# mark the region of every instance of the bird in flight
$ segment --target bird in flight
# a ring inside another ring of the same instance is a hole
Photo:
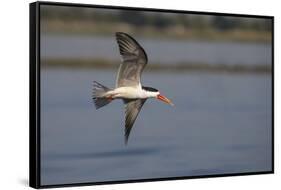
[[[141,81],[141,75],[147,63],[147,56],[144,50],[134,38],[125,33],[117,32],[116,35],[116,39],[118,44],[122,62],[119,67],[116,80],[116,86],[113,90],[95,81],[94,82],[93,94],[93,98],[96,109],[98,109],[108,104],[112,101],[116,99],[122,99],[125,105],[125,144],[127,144],[130,133],[136,119],[143,105],[148,98],[155,98],[164,102],[168,104],[173,105],[173,104],[169,99],[164,96],[155,88],[142,86]]]

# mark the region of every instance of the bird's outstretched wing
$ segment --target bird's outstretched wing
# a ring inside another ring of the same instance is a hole
[[[127,34],[125,33],[117,32],[116,35],[117,42],[119,46],[120,53],[122,57],[122,62],[119,67],[116,80],[116,87],[121,87],[126,86],[135,87],[140,85],[140,82],[141,74],[144,68],[147,63],[147,56],[143,48],[139,45],[137,41]]]
[[[147,99],[139,99],[135,100],[124,100],[125,106],[125,143],[127,144],[130,133],[134,123],[142,107],[146,100]]]

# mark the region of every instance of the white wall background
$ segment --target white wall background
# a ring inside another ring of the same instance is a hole
[[[0,157],[0,189],[7,190],[28,189],[28,111],[29,65],[28,61],[29,53],[29,22],[28,18],[29,14],[29,1],[16,0],[6,1],[1,1],[0,8],[0,17],[1,21],[0,26],[0,90]],[[280,131],[278,127],[281,123],[280,113],[281,105],[278,97],[281,96],[280,81],[281,77],[280,64],[280,55],[281,45],[280,41],[281,29],[281,14],[279,1],[275,0],[250,1],[242,0],[230,0],[232,1],[218,0],[207,1],[201,0],[186,1],[180,0],[165,1],[163,0],[104,0],[84,0],[78,1],[64,0],[70,2],[96,4],[158,8],[167,9],[173,9],[235,13],[250,14],[271,15],[275,16],[275,122],[275,170],[276,174],[251,176],[232,177],[201,179],[183,180],[159,182],[139,183],[115,185],[110,185],[82,187],[73,189],[94,189],[98,190],[119,189],[125,190],[154,189],[214,189],[218,190],[249,189],[271,189],[281,185],[280,162]]]

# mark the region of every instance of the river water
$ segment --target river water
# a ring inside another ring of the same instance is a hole
[[[59,68],[41,68],[41,181],[43,185],[105,181],[168,177],[239,173],[271,170],[271,125],[272,121],[271,104],[271,74],[236,74],[183,72],[179,73],[159,72],[143,72],[143,84],[157,88],[174,102],[176,106],[172,107],[156,100],[148,100],[143,107],[131,133],[128,145],[124,145],[124,115],[123,102],[116,100],[100,110],[95,109],[91,99],[92,81],[95,80],[109,87],[114,87],[116,70],[91,70]],[[259,60],[259,54],[255,59]]]

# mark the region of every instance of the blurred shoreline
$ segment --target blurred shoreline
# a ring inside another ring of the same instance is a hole
[[[233,65],[219,64],[214,65],[202,63],[194,63],[190,62],[188,63],[184,62],[186,63],[167,64],[151,63],[147,65],[146,70],[148,72],[166,71],[171,72],[190,72],[194,71],[199,72],[216,72],[241,73],[267,74],[271,73],[272,69],[270,65],[253,65],[237,64]],[[111,61],[103,59],[42,59],[41,64],[42,68],[58,68],[81,69],[100,69],[105,70],[118,69],[120,61]]]
[[[99,23],[88,21],[66,21],[53,19],[48,21],[42,20],[42,25],[41,30],[42,34],[52,34],[75,35],[89,35],[112,36],[112,31],[125,31],[128,33],[136,35],[147,38],[154,38],[159,39],[166,38],[178,40],[187,39],[197,40],[220,41],[226,41],[249,42],[262,42],[266,43],[271,42],[271,32],[262,30],[263,31],[239,29],[227,30],[215,30],[211,28],[204,29],[192,28],[187,28],[183,26],[179,25],[168,27],[162,29],[158,29],[154,27],[149,26],[135,27],[131,25],[124,23]]]

